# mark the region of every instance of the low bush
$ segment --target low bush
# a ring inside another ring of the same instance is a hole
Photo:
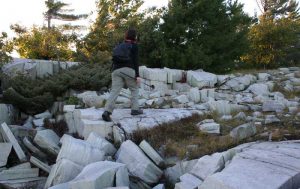
[[[52,105],[56,98],[62,96],[66,91],[70,89],[79,90],[99,90],[103,87],[108,87],[111,81],[110,78],[110,63],[106,63],[102,64],[85,64],[63,71],[60,73],[43,79],[39,79],[33,80],[25,76],[21,75],[11,78],[5,75],[2,75],[3,87],[3,97],[4,103],[8,103],[13,105],[18,108],[22,111],[29,114],[36,114],[44,111]]]

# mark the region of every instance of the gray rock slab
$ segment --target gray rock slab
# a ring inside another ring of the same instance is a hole
[[[95,132],[96,133],[102,137],[111,139],[113,134],[112,133],[113,126],[113,122],[106,122],[102,120],[88,120],[82,119],[81,122],[83,127],[83,131],[82,135],[86,140],[91,132]]]
[[[65,113],[69,112],[73,112],[75,109],[75,105],[64,105],[63,108],[63,112]]]
[[[104,188],[107,189],[129,189],[129,187],[107,187],[109,188]]]
[[[160,167],[164,166],[164,161],[160,155],[159,155],[147,141],[143,140],[139,145],[139,146],[144,152],[156,165]]]
[[[188,99],[187,95],[179,95],[181,96],[176,96],[173,100],[174,102],[180,104],[184,104],[189,102],[189,97]]]
[[[13,125],[9,125],[9,127],[11,131],[16,138],[22,138],[27,137],[34,138],[35,134],[36,136],[37,131],[35,129],[29,128],[23,126]]]
[[[196,188],[196,187],[201,185],[203,181],[196,177],[188,173],[185,174],[180,177],[180,181],[183,182],[188,183],[193,186],[192,187],[192,188]]]
[[[70,189],[70,184],[68,183],[64,183],[60,184],[53,186],[47,189]]]
[[[256,95],[268,95],[269,93],[269,89],[268,85],[267,85],[263,83],[256,83],[251,85],[250,85],[248,89],[246,89],[250,92],[251,92]]]
[[[30,169],[31,167],[30,163],[29,162],[25,162],[27,163],[24,163],[14,166],[8,169],[11,170],[26,169]]]
[[[59,142],[60,139],[54,131],[49,129],[44,130],[38,131],[34,139],[34,143],[36,144],[43,149],[50,153],[54,155],[57,155],[59,152],[60,151]]]
[[[105,100],[102,96],[101,96],[88,95],[84,96],[82,100],[85,105],[85,107],[93,107],[100,108],[104,106]]]
[[[299,188],[299,180],[300,174],[292,170],[281,167],[276,166],[271,164],[267,162],[262,162],[254,160],[241,158],[234,158],[230,165],[221,172],[213,175],[207,178],[199,188],[200,189],[213,189],[217,188],[228,189],[235,189],[240,188],[247,189],[260,188],[269,189],[280,188],[284,189]]]
[[[44,120],[46,119],[42,118],[40,119],[34,119],[33,122],[34,126],[37,127],[43,127],[44,125]]]
[[[49,175],[47,179],[47,181],[45,185],[45,189],[49,188],[50,186],[57,185],[59,184],[68,182],[75,178],[78,174],[82,171],[83,167],[69,160],[65,159],[61,159],[54,165],[52,167]]]
[[[175,185],[175,183],[179,182],[180,176],[184,175],[184,174],[189,172],[194,168],[198,161],[198,159],[194,159],[196,160],[184,161],[182,161],[178,163],[174,166],[166,169],[165,171],[164,169],[164,175],[169,182]]]
[[[34,152],[32,153],[38,156],[38,157],[43,158],[43,159],[47,157],[47,155],[36,147],[36,146],[33,145],[31,141],[30,141],[28,137],[24,137],[23,140],[23,144],[32,152]]]
[[[212,175],[207,178],[199,188],[202,189],[213,189],[217,188],[228,189],[246,188],[244,189],[261,188],[272,189],[276,188],[287,189],[300,187],[300,141],[289,141],[285,142],[275,142],[251,143],[240,146],[239,152],[226,167],[220,172]]]
[[[265,101],[263,104],[262,108],[264,112],[283,112],[285,108],[286,107],[284,103],[281,102],[283,101],[272,100],[268,100],[270,101]]]
[[[58,161],[61,159],[67,159],[73,161],[73,162],[82,166],[85,166],[91,163],[104,160],[105,153],[100,149],[96,147],[85,141],[78,139],[76,139],[68,135],[64,135],[61,140],[62,146],[56,161]]]
[[[200,158],[197,163],[190,172],[192,174],[196,176],[202,180],[205,180],[208,176],[220,171],[225,167],[225,163],[224,158],[222,153],[216,153],[210,156],[207,155]]]
[[[98,96],[97,92],[95,91],[86,91],[84,92],[83,92],[79,94],[75,95],[78,97],[76,98],[82,99],[86,96]]]
[[[4,104],[0,104],[0,124],[4,123],[4,122],[8,124],[11,124],[13,112],[13,107],[12,105]]]
[[[114,180],[115,174],[118,168],[122,167],[126,167],[125,166],[124,164],[107,161],[101,161],[103,162],[98,162],[87,165],[77,177],[70,182],[70,188],[73,189],[80,189],[84,188],[95,189],[108,187],[112,187],[114,184]]]
[[[119,169],[116,171],[116,177],[115,175],[116,179],[115,182],[117,187],[125,186],[129,186],[130,182],[129,179],[129,175],[127,167],[124,166],[124,167],[117,168]]]
[[[277,118],[276,115],[266,115],[265,120],[265,124],[278,123],[280,122],[280,119]]]
[[[22,179],[27,178],[38,177],[39,173],[39,169],[37,168],[31,168],[27,169],[12,169],[4,170],[1,172],[0,173],[0,180],[3,181],[7,180]]]
[[[64,114],[64,119],[67,124],[68,128],[68,133],[69,133],[73,134],[77,132],[75,124],[75,121],[73,112],[68,112]]]
[[[30,161],[32,164],[39,168],[48,173],[50,173],[51,169],[51,167],[47,164],[45,163],[33,156],[31,156]]]
[[[44,177],[33,177],[35,178],[18,179],[10,180],[0,181],[0,185],[4,187],[4,188],[17,189],[43,189],[43,187],[46,181],[46,178]]]
[[[173,85],[173,89],[180,92],[187,92],[192,88],[189,84],[185,83],[174,83]]]
[[[145,182],[148,183],[157,183],[163,172],[153,163],[146,156],[139,147],[129,140],[123,142],[120,148],[117,153],[116,157],[116,161],[122,163],[126,164],[127,167],[130,174],[131,175],[139,178]]]
[[[168,74],[167,70],[160,69],[154,68],[140,67],[139,69],[141,73],[142,78],[144,78],[148,80],[159,81],[167,83],[168,79]]]
[[[243,139],[247,138],[256,134],[256,128],[255,124],[251,122],[252,123],[247,123],[239,126],[235,128],[230,132],[230,136],[234,138],[235,139],[239,140],[243,140]]]
[[[106,155],[108,155],[112,156],[116,153],[117,149],[109,142],[107,140],[96,133],[95,132],[91,132],[86,141],[93,145],[94,146],[98,147],[100,150],[104,151]]]
[[[0,143],[0,167],[5,166],[6,166],[9,154],[10,154],[12,148],[12,144],[10,143]]]
[[[215,89],[201,89],[200,92],[200,101],[203,102],[208,102],[210,98],[211,99],[215,99]]]
[[[36,69],[37,73],[37,77],[40,78],[42,78],[53,75],[53,62],[43,60],[39,60],[37,63]]]
[[[21,162],[26,161],[27,159],[17,140],[16,139],[9,128],[6,123],[2,123],[0,129],[1,134],[2,132],[2,136],[4,140],[11,143],[18,157]]]
[[[137,179],[135,179],[131,177],[130,181],[130,185],[129,188],[132,189],[151,189],[151,186],[150,186],[146,183],[141,180]]]
[[[47,119],[45,118],[50,118],[53,116],[51,114],[48,110],[44,112],[33,116],[35,117],[33,118],[39,119],[43,119],[41,118]]]
[[[222,100],[217,101],[211,100],[210,99],[207,103],[210,109],[210,111],[213,111],[219,114],[220,115],[230,115],[232,112],[239,111],[243,108],[236,104],[232,104],[228,101]]]
[[[160,184],[156,186],[151,189],[165,189],[165,188],[164,184]]]
[[[195,189],[195,187],[192,183],[186,182],[180,182],[175,184],[175,188],[173,189]]]
[[[192,115],[198,113],[193,110],[187,109],[177,109],[145,109],[144,114],[137,116],[131,116],[131,109],[116,109],[113,113],[112,118],[115,122],[120,123],[123,128],[127,134],[131,134],[136,130],[145,128],[149,129],[161,124],[175,121],[192,116]],[[74,112],[74,118],[75,126],[79,135],[83,136],[83,132],[87,137],[90,132],[100,131],[104,129],[104,133],[111,133],[111,128],[109,124],[114,125],[110,122],[103,123],[102,117],[101,116],[104,110],[100,109],[88,108],[90,109],[76,109]],[[83,121],[88,125],[85,131],[84,130],[84,125]],[[103,128],[99,127],[102,125],[106,124],[107,126]],[[99,133],[101,137],[101,133]]]
[[[206,72],[188,71],[187,74],[187,83],[194,87],[198,87],[200,89],[204,87],[214,87],[214,86],[217,82],[217,76],[214,74]]]
[[[205,121],[202,121],[199,123],[197,125],[201,131],[202,131],[206,133],[215,134],[220,134],[220,124],[214,122],[214,120],[213,120],[209,122],[206,121],[208,120],[203,120]]]

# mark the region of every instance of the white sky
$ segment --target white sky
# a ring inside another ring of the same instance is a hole
[[[0,32],[6,31],[11,37],[12,33],[9,28],[11,24],[19,23],[23,26],[31,27],[33,25],[39,25],[37,26],[47,25],[43,18],[43,12],[45,12],[45,0],[2,0],[0,8]],[[63,2],[71,4],[69,8],[75,9],[75,13],[86,13],[95,12],[95,0],[62,0]],[[245,4],[245,11],[251,15],[253,15],[256,8],[257,10],[256,0],[239,0],[240,2]],[[145,2],[144,7],[157,6],[163,6],[168,4],[168,0],[144,0]],[[86,25],[90,25],[88,23],[92,22],[94,18],[92,16],[88,21],[84,21]]]

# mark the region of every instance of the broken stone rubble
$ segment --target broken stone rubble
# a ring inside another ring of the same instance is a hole
[[[242,80],[237,86],[231,85],[229,81],[236,81],[233,76],[223,78],[230,78],[224,86],[231,91],[223,91],[213,88],[206,89],[190,88],[184,92],[183,91],[167,92],[164,87],[163,91],[155,91],[143,95],[146,104],[147,98],[152,98],[151,106],[156,107],[164,106],[165,107],[179,106],[192,108],[188,109],[171,110],[167,109],[164,115],[162,110],[146,110],[145,115],[132,118],[130,115],[130,110],[119,110],[124,113],[121,115],[117,112],[113,115],[115,120],[121,124],[122,129],[115,132],[113,128],[116,128],[115,123],[107,129],[100,128],[105,124],[100,122],[101,118],[102,109],[95,109],[91,108],[92,111],[80,110],[80,118],[74,116],[74,112],[79,112],[74,106],[67,110],[65,115],[69,113],[69,119],[72,125],[78,124],[73,133],[78,131],[87,139],[90,133],[98,131],[97,135],[101,134],[102,139],[116,140],[116,136],[120,136],[119,142],[122,143],[134,130],[142,128],[151,128],[162,123],[170,122],[172,120],[179,120],[186,116],[191,116],[198,109],[206,113],[210,113],[215,111],[221,116],[231,116],[230,114],[240,111],[257,111],[256,113],[247,117],[244,115],[239,115],[234,119],[259,120],[253,117],[260,117],[259,121],[266,125],[275,115],[265,116],[260,115],[264,105],[266,106],[269,101],[283,102],[284,107],[287,107],[292,110],[287,114],[296,114],[299,106],[299,99],[285,99],[285,97],[279,94],[272,93],[272,83],[261,83],[267,80],[271,80],[275,77],[271,74],[258,74],[256,80],[253,75],[248,77],[238,76]],[[167,77],[156,81],[162,84],[172,88],[178,79],[173,79],[170,70],[166,72]],[[233,130],[232,133],[236,133],[231,135],[241,139],[245,134],[247,139],[249,135],[242,133],[248,129],[239,129],[245,127],[240,127],[237,131]],[[297,80],[292,78],[296,75],[291,73],[290,68],[287,74],[292,82],[289,83],[294,87],[298,85]],[[177,101],[174,105],[173,100],[180,96],[188,98],[181,102]],[[135,186],[146,186],[147,184],[142,181],[137,181]],[[225,79],[219,81],[219,76],[217,82],[213,87],[225,80]],[[259,92],[259,87],[266,90],[262,93]],[[271,110],[278,112],[276,106]],[[181,181],[178,176],[175,183]],[[126,137],[121,136],[125,130]],[[86,126],[93,129],[83,129]],[[173,94],[167,98],[166,94]],[[285,111],[285,108],[280,108],[280,110]],[[283,116],[278,116],[279,121]],[[128,102],[128,100],[124,100],[122,103]],[[177,115],[175,111],[181,111]],[[58,163],[64,159],[58,159]],[[233,91],[242,90],[238,93]],[[177,73],[183,75],[182,71]],[[238,99],[241,104],[236,103]],[[159,113],[152,115],[155,111]],[[108,156],[114,153],[110,154],[106,152]],[[246,86],[250,86],[248,90]],[[124,98],[128,98],[125,94]],[[89,121],[82,121],[85,119]],[[89,126],[94,124],[96,126]],[[224,154],[223,158],[226,159]]]

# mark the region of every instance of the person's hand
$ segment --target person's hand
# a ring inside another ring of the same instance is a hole
[[[136,81],[139,86],[142,80],[142,78],[138,77],[137,76]]]

